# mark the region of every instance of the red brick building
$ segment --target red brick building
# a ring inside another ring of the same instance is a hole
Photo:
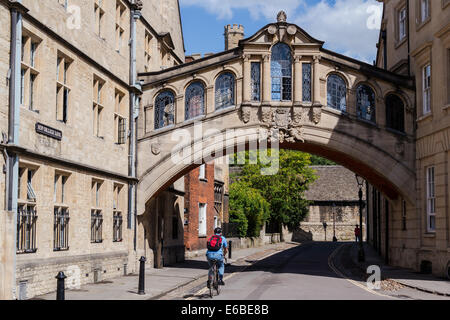
[[[222,165],[217,166],[214,162],[200,166],[184,176],[185,182],[185,197],[184,234],[185,256],[193,256],[203,252],[206,248],[207,239],[212,235],[215,227],[221,226],[227,215],[228,210],[227,206],[228,172],[228,166]]]

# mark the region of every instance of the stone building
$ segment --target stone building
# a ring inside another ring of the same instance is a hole
[[[368,232],[369,240],[385,258],[389,262],[394,265],[409,267],[438,275],[450,277],[450,226],[449,209],[450,193],[449,189],[450,177],[448,173],[450,168],[449,158],[450,152],[450,117],[448,113],[450,109],[450,1],[445,0],[381,1],[384,5],[376,64],[379,67],[395,73],[412,77],[415,81],[416,97],[414,103],[415,107],[408,111],[414,113],[416,156],[415,172],[416,176],[416,207],[410,208],[404,198],[394,203],[375,187],[370,186],[368,194],[368,205],[369,211]],[[408,104],[403,98],[399,99],[389,94],[386,98],[390,109],[390,121],[402,116],[401,107]],[[394,127],[393,130],[402,131],[402,127]]]
[[[220,227],[227,217],[228,213],[228,204],[227,200],[228,194],[228,165],[222,162],[222,158],[205,164],[193,170],[184,177],[186,191],[185,194],[185,201],[186,207],[184,217],[184,232],[185,256],[190,257],[205,253],[207,239],[212,235],[216,227]]]
[[[354,173],[347,169],[341,166],[312,166],[318,179],[308,187],[310,188],[305,192],[305,198],[313,202],[309,208],[309,213],[305,220],[301,223],[299,235],[296,237],[302,236],[305,240],[322,241],[332,241],[334,236],[340,241],[355,241],[354,230],[356,225],[360,223],[358,188]],[[363,212],[363,235],[365,230],[365,209]],[[363,200],[365,203],[365,186],[363,189]]]
[[[157,1],[125,0],[104,1],[98,0],[22,0],[18,1],[0,0],[0,19],[2,27],[0,31],[0,96],[1,164],[3,169],[0,173],[0,203],[0,298],[24,299],[55,290],[55,275],[60,271],[66,272],[68,286],[75,287],[81,284],[103,280],[135,271],[137,259],[145,253],[145,246],[138,243],[145,235],[138,236],[135,215],[136,191],[136,120],[138,116],[141,90],[137,77],[138,72],[155,71],[184,63],[184,47],[178,0]],[[179,210],[180,220],[183,210],[183,185],[162,193],[160,202]],[[176,240],[169,245],[177,246]],[[183,244],[182,235],[178,241]]]

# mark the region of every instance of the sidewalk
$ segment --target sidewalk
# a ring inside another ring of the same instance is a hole
[[[369,265],[378,265],[381,269],[381,274],[383,279],[389,279],[408,287],[429,293],[446,296],[450,296],[450,281],[432,275],[422,274],[413,270],[397,267],[387,266],[384,261],[372,247],[364,243],[365,259],[366,261],[362,263],[358,262],[358,245],[354,244],[348,244],[351,246],[350,253],[352,263],[356,265],[365,273]]]
[[[147,300],[156,298],[201,278],[207,276],[208,265],[205,256],[199,256],[178,264],[160,269],[148,268],[145,273],[145,295],[137,295],[138,287],[138,274],[134,274],[120,277],[97,283],[84,285],[79,289],[66,289],[65,294],[66,300]],[[258,254],[262,255],[266,251],[272,251],[281,245],[278,243],[255,248],[239,249],[233,249],[232,256],[233,259],[228,259],[228,263],[234,264],[246,258]],[[56,292],[34,297],[33,300],[56,300]]]

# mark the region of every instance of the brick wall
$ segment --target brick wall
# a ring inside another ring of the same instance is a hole
[[[188,210],[185,214],[185,220],[189,222],[184,227],[184,241],[187,252],[206,248],[206,244],[207,238],[213,234],[214,228],[214,217],[215,213],[214,204],[214,164],[206,164],[205,169],[205,180],[199,179],[199,167],[193,170],[185,176],[185,206]],[[207,203],[207,220],[207,237],[201,237],[199,237],[199,203]]]

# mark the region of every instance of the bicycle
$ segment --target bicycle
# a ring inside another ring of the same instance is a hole
[[[212,276],[210,275],[208,276],[209,282],[210,286],[209,284],[210,297],[213,298],[213,295],[214,289],[217,293],[218,296],[220,293],[219,276],[217,262],[219,261],[215,259],[210,261],[212,262],[212,264],[211,268],[212,272]]]

